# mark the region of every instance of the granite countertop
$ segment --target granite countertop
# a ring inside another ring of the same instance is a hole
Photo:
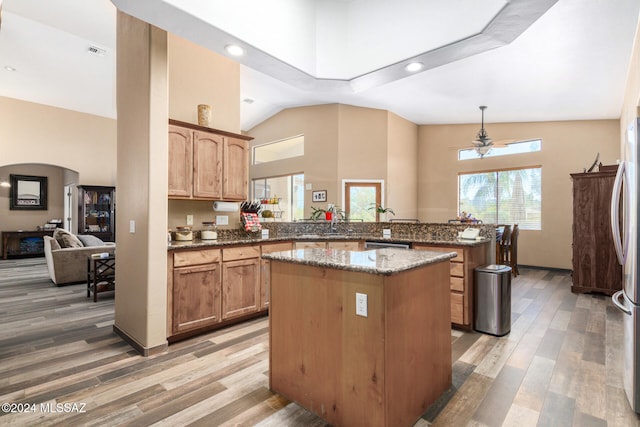
[[[248,236],[245,238],[222,238],[215,240],[207,240],[195,239],[191,241],[172,241],[167,250],[207,247],[219,247],[246,244],[272,243],[282,241],[307,241],[362,240],[378,242],[390,242],[427,244],[445,246],[476,246],[490,242],[492,240],[485,238],[478,240],[466,240],[462,239],[448,240],[439,240],[416,237],[398,235],[390,238],[384,238],[378,235],[354,233],[338,234],[325,233],[323,234],[283,234],[264,239],[257,237]]]
[[[444,253],[425,250],[420,251],[394,248],[384,248],[364,251],[351,251],[331,249],[304,249],[276,252],[262,255],[263,258],[278,261],[303,264],[307,265],[374,274],[391,275],[415,268],[448,260],[457,256],[455,252]]]

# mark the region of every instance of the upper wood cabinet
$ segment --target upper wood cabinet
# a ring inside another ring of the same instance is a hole
[[[224,142],[224,157],[223,180],[223,195],[225,199],[236,200],[243,200],[247,199],[248,191],[248,173],[249,155],[248,142],[240,139],[227,137]]]
[[[248,141],[252,138],[223,131],[216,130],[174,120],[169,120],[169,167],[168,198],[183,199],[216,200],[246,200],[248,196],[248,180],[249,152]]]

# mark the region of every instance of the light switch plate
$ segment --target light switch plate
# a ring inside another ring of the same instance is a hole
[[[228,215],[217,215],[216,218],[216,224],[219,225],[228,225],[229,223],[229,219]]]
[[[136,223],[135,225],[135,220],[130,220],[130,230],[129,232],[133,234],[134,232],[135,234]]]
[[[188,214],[187,216],[186,214],[186,225],[190,226],[193,225],[193,221],[194,219],[192,214]]]
[[[306,183],[305,185],[305,189],[308,190],[312,190],[312,184],[310,183]]]
[[[356,294],[356,315],[364,317],[368,317],[368,313],[367,294],[357,293]]]

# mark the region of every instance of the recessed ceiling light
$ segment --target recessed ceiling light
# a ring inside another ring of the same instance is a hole
[[[16,68],[15,68],[11,66],[4,66],[4,68],[6,71],[10,71],[11,72],[16,71]]]
[[[237,45],[231,44],[226,46],[225,45],[225,49],[230,55],[235,56],[242,56],[244,53],[244,49]]]
[[[248,103],[246,104],[251,104],[255,102],[253,99],[249,98],[245,98],[244,100],[243,98],[243,102]]]
[[[424,64],[420,62],[414,62],[407,64],[405,67],[406,71],[411,72],[416,72],[421,70],[424,68]]]

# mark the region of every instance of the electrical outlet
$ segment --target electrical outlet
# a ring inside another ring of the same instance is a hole
[[[194,215],[190,214],[186,216],[186,225],[190,226],[193,225],[193,216]]]
[[[219,225],[228,225],[229,223],[229,219],[228,215],[217,215],[216,218],[216,224]]]
[[[135,233],[136,226],[135,221],[136,220],[130,220],[130,230],[129,232],[133,234],[134,233]]]
[[[368,317],[367,296],[367,294],[357,293],[356,294],[356,315],[358,315],[364,317]]]

